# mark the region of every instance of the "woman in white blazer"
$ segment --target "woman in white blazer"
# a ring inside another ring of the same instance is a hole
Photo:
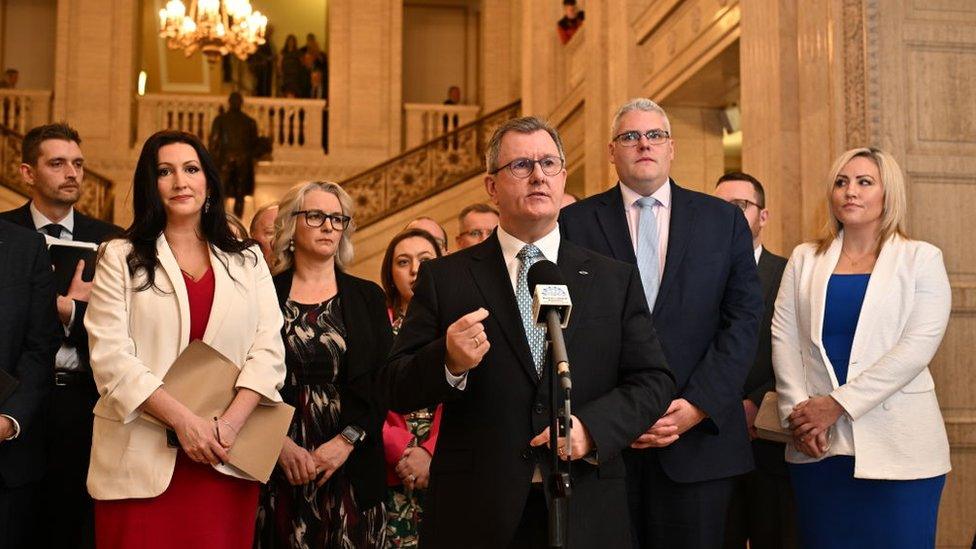
[[[950,288],[940,249],[930,244],[906,237],[907,202],[903,175],[894,158],[880,150],[864,148],[847,151],[834,164],[828,182],[828,218],[822,239],[796,247],[783,276],[772,325],[773,357],[781,419],[792,431],[795,441],[786,454],[796,495],[799,533],[804,548],[881,547],[888,549],[933,547],[939,500],[950,465],[947,437],[928,366],[944,335],[950,312]]]
[[[216,166],[198,138],[184,132],[164,131],[151,136],[145,143],[135,171],[133,189],[134,221],[121,238],[105,244],[98,261],[85,323],[89,333],[92,368],[100,396],[96,405],[88,489],[96,501],[96,538],[99,549],[119,547],[246,548],[251,547],[259,483],[224,463],[239,431],[256,405],[279,402],[285,369],[280,331],[282,319],[270,273],[255,242],[237,240],[227,224]],[[192,339],[202,339],[240,368],[235,399],[220,418],[200,418],[168,394],[162,379],[176,358]],[[168,446],[166,428],[144,418],[151,415],[177,433],[178,445]]]

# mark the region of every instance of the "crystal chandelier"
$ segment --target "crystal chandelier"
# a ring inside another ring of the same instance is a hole
[[[265,32],[268,20],[261,12],[252,10],[249,0],[190,0],[189,11],[181,0],[168,0],[165,9],[160,9],[160,37],[167,39],[167,46],[172,49],[182,49],[187,57],[199,50],[206,56],[209,62],[214,63],[222,56],[230,52],[243,61],[265,42]]]

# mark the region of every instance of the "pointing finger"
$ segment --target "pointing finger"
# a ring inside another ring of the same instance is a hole
[[[455,328],[455,331],[462,331],[466,330],[474,324],[478,323],[487,318],[489,314],[487,310],[483,308],[478,308],[478,309],[467,314],[461,317],[451,325]]]

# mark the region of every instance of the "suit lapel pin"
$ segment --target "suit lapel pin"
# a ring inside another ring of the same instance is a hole
[[[581,270],[577,272],[581,275],[587,275],[589,274],[588,271],[582,270]]]

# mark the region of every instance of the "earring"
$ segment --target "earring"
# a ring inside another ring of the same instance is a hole
[[[290,252],[294,252],[295,247],[293,238],[292,240],[289,241],[288,249]]]
[[[204,213],[209,213],[210,207],[210,200],[209,195],[205,200],[205,201],[203,209]]]

